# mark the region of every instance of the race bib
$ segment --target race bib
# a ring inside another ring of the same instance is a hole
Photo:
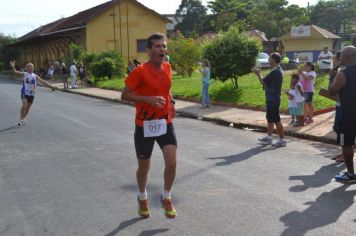
[[[158,119],[160,120],[156,120],[144,121],[144,127],[143,125],[144,131],[144,137],[157,137],[163,135],[167,133],[167,126],[166,119]]]

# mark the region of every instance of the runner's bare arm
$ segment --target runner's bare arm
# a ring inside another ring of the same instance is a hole
[[[170,117],[174,119],[176,116],[175,101],[172,96],[171,91],[170,93],[170,98],[171,102],[170,107]]]
[[[46,81],[41,78],[40,76],[36,75],[37,80],[42,84],[51,89],[52,89],[53,91],[57,88],[53,86]]]
[[[164,97],[160,96],[142,96],[133,94],[131,90],[126,86],[122,92],[121,99],[126,101],[137,102],[145,103],[149,104],[154,107],[159,108],[163,108],[165,105],[166,101]]]
[[[16,70],[15,63],[15,61],[12,61],[11,60],[10,65],[12,68],[15,76],[19,77],[23,77],[24,75],[24,73]]]
[[[330,85],[328,89],[330,94],[331,95],[333,96],[339,93],[345,85],[346,81],[345,81],[346,79],[343,71],[339,71],[341,72],[338,72],[334,80]]]

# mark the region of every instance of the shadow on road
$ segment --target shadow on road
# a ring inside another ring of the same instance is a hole
[[[222,160],[221,162],[217,162],[216,164],[217,166],[221,166],[230,165],[236,162],[239,162],[244,161],[263,152],[269,151],[271,150],[275,150],[276,148],[269,146],[265,146],[261,145],[250,149],[241,153],[234,155],[227,156],[221,157],[213,157],[207,158],[205,159],[216,160]]]
[[[325,192],[320,195],[315,201],[305,203],[305,205],[310,205],[308,208],[301,212],[295,211],[290,212],[280,218],[280,219],[288,228],[283,231],[281,235],[283,236],[292,235],[305,235],[308,231],[328,225],[336,222],[343,212],[347,210],[354,202],[353,200],[356,193],[356,190],[346,191],[346,190],[349,185],[345,184],[329,192]]]
[[[7,131],[10,131],[20,128],[18,125],[13,125],[13,126],[3,129],[0,130],[0,134],[2,134],[11,133]]]
[[[306,190],[309,188],[316,188],[321,187],[328,184],[333,177],[344,169],[344,164],[337,163],[333,163],[322,167],[313,174],[311,175],[305,175],[291,176],[290,175],[289,180],[299,180],[303,182],[303,184],[294,186],[289,189],[292,192],[301,192]]]
[[[143,231],[138,235],[141,236],[152,236],[162,233],[169,231],[169,229],[166,228],[164,229],[147,230]]]
[[[134,217],[136,218],[132,218],[132,219],[121,222],[119,226],[111,232],[105,235],[106,236],[113,236],[118,235],[119,232],[128,227],[144,219],[145,218],[138,217]]]
[[[331,147],[321,143],[312,143],[311,145],[315,148],[319,150],[320,150],[321,153],[317,155],[325,156],[323,157],[327,158],[331,158],[338,154],[339,153],[341,153],[341,151],[339,147],[338,146],[334,146]],[[332,147],[336,147],[335,148],[334,151]]]

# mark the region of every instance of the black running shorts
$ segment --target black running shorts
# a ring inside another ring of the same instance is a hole
[[[155,141],[158,143],[161,149],[165,146],[168,145],[173,145],[177,147],[177,142],[174,128],[173,124],[168,124],[167,127],[167,133],[163,135],[156,137],[144,137],[144,132],[142,127],[136,125],[134,137],[136,154],[138,159],[144,160],[150,158],[152,153]]]
[[[22,100],[25,99],[29,102],[28,103],[32,104],[34,100],[34,96],[31,96],[22,94],[21,97]]]
[[[355,145],[356,133],[356,129],[352,127],[347,128],[349,129],[340,129],[337,135],[337,143],[341,146],[351,146]]]
[[[276,123],[280,122],[280,116],[279,107],[267,106],[266,113],[266,118],[268,123]]]

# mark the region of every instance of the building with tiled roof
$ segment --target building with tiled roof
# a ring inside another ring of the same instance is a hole
[[[320,53],[326,45],[330,50],[335,52],[340,49],[340,37],[330,32],[315,25],[310,25],[308,26],[304,26],[292,27],[290,32],[286,34],[279,38],[284,46],[284,51],[290,59],[294,59],[298,58],[299,60],[306,61],[316,62]]]
[[[98,52],[110,50],[115,50],[121,53],[126,60],[131,59],[146,60],[146,56],[144,44],[146,38],[153,32],[166,32],[165,25],[171,21],[169,19],[148,8],[142,4],[135,0],[113,0],[80,12],[72,16],[60,19],[38,28],[20,37],[18,42],[11,46],[22,48],[22,54],[19,60],[23,63],[30,61],[34,63],[36,68],[43,67],[47,67],[49,61],[64,61],[70,57],[69,45],[73,43],[83,46],[87,52]]]

